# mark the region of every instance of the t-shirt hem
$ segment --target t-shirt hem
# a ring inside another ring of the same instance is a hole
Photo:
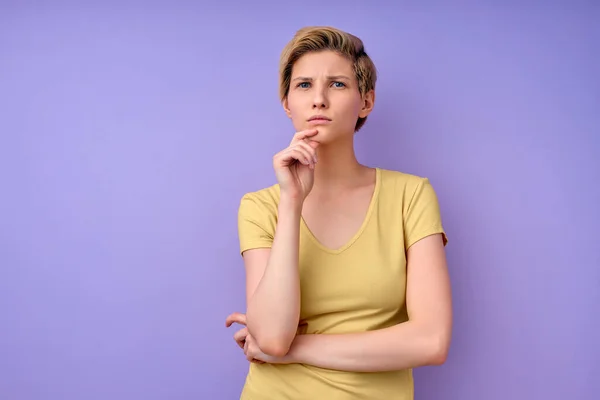
[[[436,234],[441,233],[443,237],[444,247],[448,242],[447,236],[442,226],[438,225],[422,231],[418,234],[413,236],[412,240],[407,243],[406,249],[410,248],[413,244],[426,237]]]
[[[268,241],[254,241],[248,243],[244,246],[240,248],[240,255],[244,252],[248,250],[256,249],[261,248],[271,248],[272,246],[272,242]]]

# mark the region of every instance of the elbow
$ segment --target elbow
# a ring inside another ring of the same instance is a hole
[[[291,342],[277,338],[266,338],[262,340],[255,338],[258,346],[264,354],[275,357],[284,357],[289,351],[291,346]]]
[[[448,334],[438,334],[433,337],[430,343],[429,347],[427,365],[438,366],[443,365],[446,361],[448,356],[450,344],[450,338]]]
[[[263,331],[265,330],[252,333],[252,335],[258,347],[264,354],[275,357],[284,357],[289,351],[296,334],[296,331],[286,332],[273,332],[273,330]]]
[[[440,366],[444,364],[446,362],[448,353],[447,349],[436,349],[430,356],[428,364],[432,366]]]
[[[267,355],[275,357],[284,357],[289,351],[296,334],[296,329],[290,330],[283,330],[270,326],[266,327],[262,325],[256,326],[250,323],[251,319],[248,319],[248,329],[260,350]]]

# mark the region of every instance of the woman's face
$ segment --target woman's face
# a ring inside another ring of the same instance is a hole
[[[329,143],[341,139],[352,138],[358,117],[364,118],[371,112],[374,100],[373,90],[364,96],[360,94],[352,63],[346,58],[332,51],[323,51],[305,54],[293,65],[291,80],[288,95],[283,104],[285,110],[297,131],[313,128],[317,128],[319,133],[310,139],[323,143]]]

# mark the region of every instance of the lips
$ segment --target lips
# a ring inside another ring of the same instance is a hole
[[[314,116],[310,118],[309,121],[331,121],[331,119],[324,116]]]

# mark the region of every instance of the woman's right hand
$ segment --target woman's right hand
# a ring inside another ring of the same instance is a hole
[[[308,129],[295,134],[289,146],[278,153],[273,158],[273,164],[277,180],[279,184],[281,194],[298,200],[303,201],[310,192],[314,182],[314,169],[317,162],[317,156],[316,151],[318,143],[309,139],[318,133],[317,129]]]

